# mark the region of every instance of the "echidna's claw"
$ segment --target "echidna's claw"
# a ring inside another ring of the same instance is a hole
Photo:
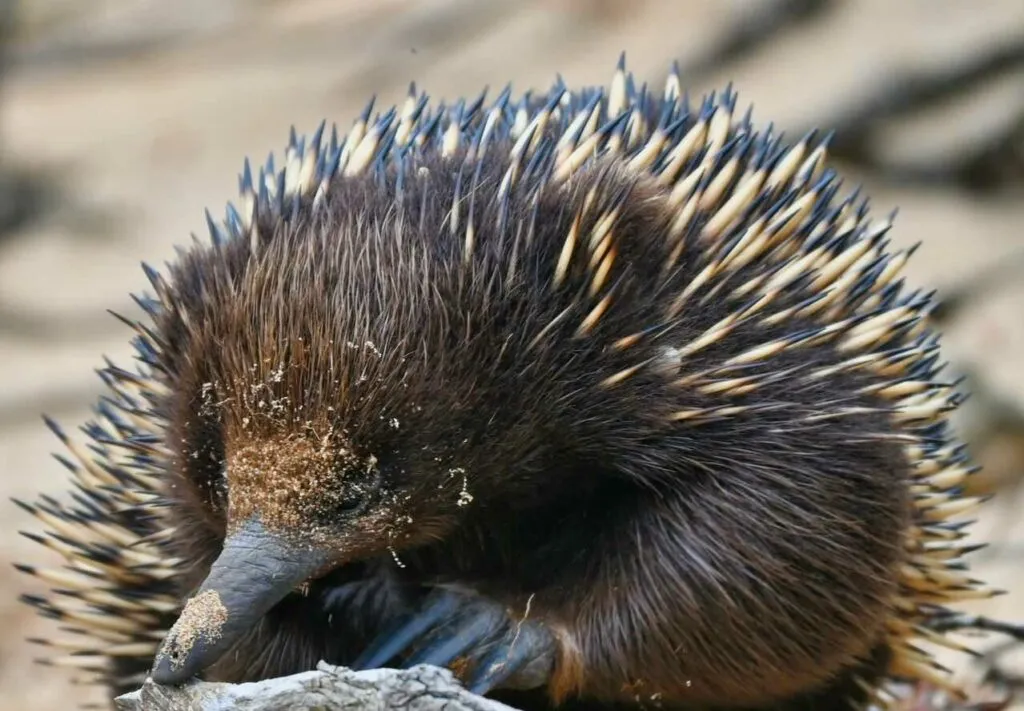
[[[427,599],[426,603],[420,611],[409,616],[401,618],[396,624],[380,633],[355,661],[351,666],[355,670],[380,668],[410,647],[443,620],[452,616],[458,609],[461,599],[452,593],[439,591]]]
[[[466,687],[475,694],[484,695],[493,689],[502,687],[524,689],[536,688],[547,683],[553,666],[555,649],[553,639],[547,629],[538,623],[526,621],[512,626],[507,632],[505,638],[492,648],[489,653],[476,664],[465,680]]]
[[[525,689],[544,685],[550,674],[554,657],[554,640],[547,628],[537,622],[512,620],[504,606],[488,599],[438,589],[428,598],[420,611],[380,635],[352,666],[357,669],[375,668],[387,664],[395,657],[402,657],[401,667],[408,668],[420,664],[454,668],[469,689],[478,694],[484,694],[498,687]]]
[[[459,657],[471,655],[482,645],[491,641],[503,630],[505,619],[503,611],[487,604],[482,604],[475,600],[457,611],[457,618],[446,620],[444,625],[428,636],[422,645],[404,660],[404,666],[408,668],[419,664],[428,664],[436,666],[446,666]]]

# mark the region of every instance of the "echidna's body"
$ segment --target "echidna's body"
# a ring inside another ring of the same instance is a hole
[[[68,593],[32,603],[82,632],[66,661],[123,690],[140,683],[165,635],[232,535],[224,555],[160,653],[155,675],[172,682],[204,668],[209,679],[257,679],[332,663],[449,662],[482,690],[504,685],[548,687],[512,697],[523,707],[602,702],[684,708],[835,709],[860,707],[891,678],[941,679],[920,644],[946,643],[924,626],[949,601],[989,594],[961,572],[962,526],[948,520],[976,503],[957,494],[969,465],[945,428],[956,395],[937,381],[937,342],[922,320],[928,297],[903,291],[899,271],[910,252],[886,252],[886,223],[869,223],[865,203],[844,194],[811,137],[792,145],[736,116],[732,92],[691,107],[673,73],[662,97],[635,86],[621,69],[609,88],[571,93],[560,84],[543,97],[429,108],[424,96],[371,121],[369,108],[344,141],[291,141],[282,170],[242,176],[242,204],[162,277],[151,273],[156,298],[140,299],[154,323],[137,326],[141,371],[104,370],[113,394],[87,429],[91,450],[67,438],[77,488],[70,508],[46,498],[30,508],[52,529],[38,540],[66,557],[72,572],[31,571]],[[409,627],[397,628],[408,613],[440,630],[419,655]],[[483,620],[498,626],[454,651],[442,643]],[[288,572],[271,592],[261,556]],[[511,653],[511,682],[492,666]]]

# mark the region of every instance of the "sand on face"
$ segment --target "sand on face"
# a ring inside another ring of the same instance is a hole
[[[193,597],[188,601],[159,654],[170,658],[172,669],[180,669],[184,661],[189,655],[197,640],[201,638],[211,642],[216,641],[220,636],[224,625],[228,618],[228,612],[222,601],[218,592],[214,590],[207,590]]]

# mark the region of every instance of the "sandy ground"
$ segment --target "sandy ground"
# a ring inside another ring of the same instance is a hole
[[[160,263],[202,226],[204,206],[218,213],[232,193],[243,157],[280,149],[291,124],[308,132],[325,116],[346,127],[372,92],[385,104],[401,98],[410,79],[442,99],[513,81],[518,89],[548,86],[558,71],[570,82],[605,82],[623,48],[637,74],[659,82],[672,59],[691,60],[716,42],[738,8],[757,3],[708,0],[631,2],[564,0],[541,2],[356,2],[352,0],[97,1],[88,3],[47,0],[24,3],[17,64],[3,91],[1,139],[7,160],[35,172],[60,176],[61,195],[55,210],[0,241],[0,495],[26,497],[63,487],[63,470],[47,455],[58,446],[38,418],[44,411],[70,425],[83,419],[100,386],[92,370],[104,355],[127,358],[127,332],[104,309],[132,312],[128,292],[145,288],[139,260]],[[703,75],[690,89],[696,94],[733,80],[759,120],[797,129],[848,104],[900,66],[939,67],[966,52],[1024,32],[1024,4],[1016,0],[960,0],[859,0],[845,3],[827,19],[792,29],[759,53]],[[864,175],[876,211],[901,208],[894,238],[900,245],[925,240],[909,273],[917,283],[949,288],[1024,249],[1024,201],[1019,193],[983,199],[948,188],[885,183]],[[946,339],[947,351],[991,389],[1014,403],[1024,402],[1024,280],[1018,277],[974,302]],[[66,709],[88,693],[68,686],[65,673],[31,664],[35,652],[21,638],[50,630],[15,600],[30,585],[13,571],[0,575],[0,708]],[[889,138],[893,154],[950,150],[1024,105],[1024,81],[1020,74],[936,115],[896,127]],[[1018,591],[988,606],[995,613],[1024,619],[1024,586],[1019,549],[981,563],[989,580]],[[38,561],[46,556],[14,531],[38,526],[12,506],[0,505],[0,559]],[[1024,467],[1022,435],[1012,428],[979,453],[997,481],[1012,480]],[[981,528],[1001,537],[1024,538],[1015,503],[1006,493],[985,515]],[[986,412],[964,425],[981,439],[990,435]]]

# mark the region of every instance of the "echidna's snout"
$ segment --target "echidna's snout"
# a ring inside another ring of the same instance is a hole
[[[301,542],[291,541],[280,534],[268,530],[255,516],[242,524],[226,539],[223,549],[198,592],[188,602],[158,651],[151,674],[153,681],[160,684],[182,684],[211,665],[293,589],[313,576],[332,561],[332,553]]]

